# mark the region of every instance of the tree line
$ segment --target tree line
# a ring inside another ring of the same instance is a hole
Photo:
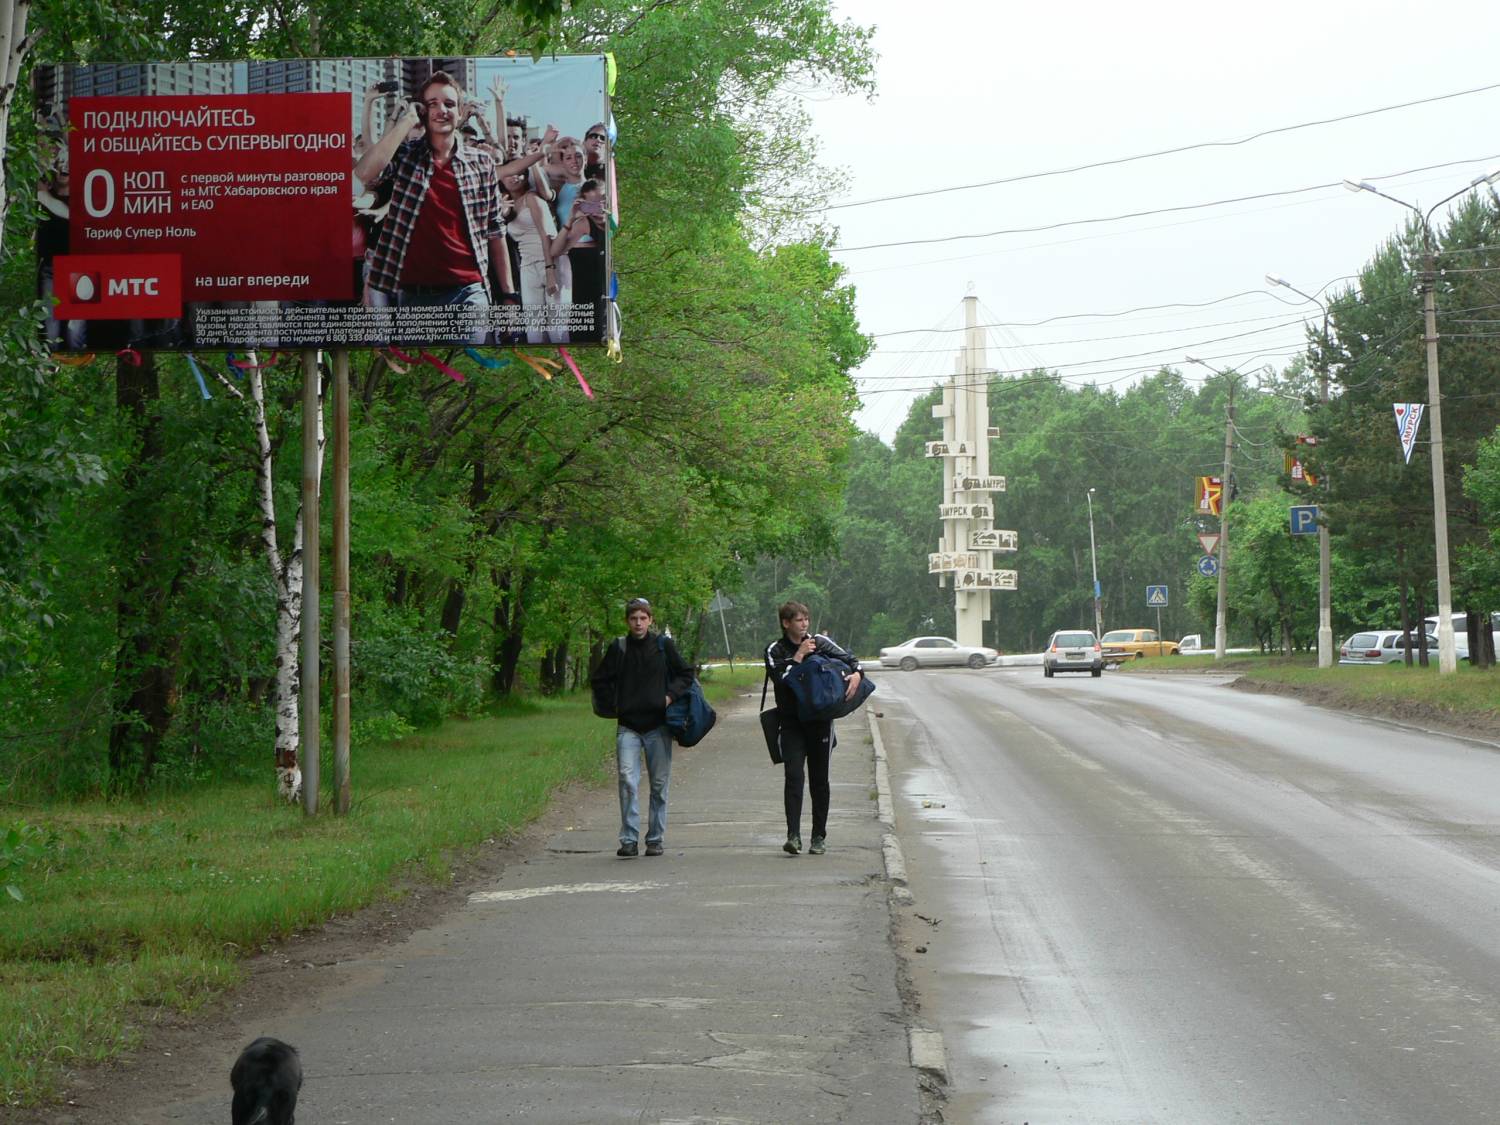
[[[1058,627],[1093,627],[1092,573],[1086,493],[1092,487],[1103,628],[1157,625],[1145,602],[1145,585],[1168,584],[1171,602],[1160,618],[1164,636],[1214,632],[1218,581],[1197,574],[1198,531],[1214,531],[1217,520],[1194,518],[1194,478],[1222,473],[1228,396],[1236,395],[1234,469],[1225,491],[1231,519],[1227,615],[1230,643],[1286,652],[1315,648],[1318,619],[1318,537],[1290,534],[1289,507],[1316,503],[1331,537],[1331,601],[1336,642],[1358,629],[1416,627],[1437,610],[1430,442],[1426,422],[1409,463],[1402,461],[1392,404],[1428,399],[1421,307],[1422,230],[1415,222],[1378,249],[1353,283],[1328,296],[1328,335],[1314,312],[1305,353],[1277,372],[1226,369],[1195,384],[1176,369],[1164,368],[1124,391],[1073,384],[1046,369],[989,382],[992,472],[1007,476],[1007,492],[995,494],[996,526],[1019,531],[1019,550],[996,564],[1019,570],[1019,591],[996,594],[985,641],[1005,651],[1035,652]],[[924,457],[923,443],[941,438],[937,390],[915,401],[890,445],[864,432],[851,445],[849,479],[829,547],[757,563],[727,617],[732,645],[745,652],[762,642],[775,600],[788,592],[820,610],[823,629],[865,656],[912,635],[954,633],[953,597],[925,567],[940,534],[941,462]],[[1434,231],[1447,494],[1454,609],[1484,620],[1500,600],[1500,202],[1472,196]],[[1286,458],[1296,455],[1314,483],[1292,476]],[[1331,393],[1322,403],[1318,375],[1326,371]]]

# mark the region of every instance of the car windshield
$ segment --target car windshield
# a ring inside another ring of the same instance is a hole
[[[1347,647],[1353,649],[1364,649],[1369,648],[1375,645],[1377,641],[1376,635],[1372,633],[1363,633],[1352,636],[1346,643]]]
[[[1091,632],[1067,632],[1056,634],[1054,643],[1059,646],[1088,647],[1094,645],[1094,638]]]
[[[1113,631],[1104,635],[1102,639],[1103,643],[1132,641],[1134,639],[1134,635],[1133,631],[1127,630],[1121,631]]]

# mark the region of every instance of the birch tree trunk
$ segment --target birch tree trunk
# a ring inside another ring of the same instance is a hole
[[[301,791],[299,709],[300,699],[300,652],[304,530],[300,499],[289,552],[283,553],[278,540],[274,490],[273,451],[266,418],[263,375],[258,367],[251,366],[247,372],[257,446],[256,484],[261,513],[261,542],[272,576],[276,599],[275,670],[272,695],[275,720],[274,755],[278,793],[290,803],[299,802]],[[320,481],[326,437],[323,426],[323,394],[320,390],[318,418],[318,476]],[[251,352],[251,364],[258,362]]]
[[[26,29],[30,8],[30,0],[0,0],[0,153],[7,152],[9,120],[14,103],[17,82],[23,61],[35,42],[37,33],[28,36]],[[5,224],[9,210],[10,192],[6,179],[4,164],[0,161],[0,239],[3,239]]]

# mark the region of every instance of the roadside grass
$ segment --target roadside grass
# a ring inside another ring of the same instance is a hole
[[[22,902],[0,894],[0,1105],[30,1105],[56,1099],[63,1069],[71,1063],[106,1060],[140,1044],[143,1027],[161,1010],[192,1011],[241,980],[240,957],[332,916],[398,896],[414,881],[445,881],[456,858],[487,841],[510,837],[543,813],[556,789],[571,783],[603,785],[613,776],[613,723],[595,718],[585,691],[565,698],[507,704],[485,717],[455,721],[393,741],[353,747],[351,814],[309,817],[277,800],[267,784],[220,783],[139,798],[61,802],[25,809],[30,847],[25,864],[6,876],[25,895]],[[759,663],[704,673],[704,693],[716,704],[760,681]],[[323,806],[333,801],[331,757],[321,764]]]
[[[1236,670],[1256,680],[1333,691],[1348,699],[1369,702],[1407,701],[1425,704],[1450,714],[1500,720],[1500,668],[1477,669],[1462,660],[1452,675],[1439,675],[1435,656],[1427,668],[1416,666],[1408,668],[1402,663],[1373,666],[1339,666],[1317,669],[1315,656],[1289,661],[1268,662]]]

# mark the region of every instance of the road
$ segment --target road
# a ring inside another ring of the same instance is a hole
[[[914,902],[902,924],[925,951],[911,957],[923,1014],[946,1037],[950,1098],[944,1121],[997,1123],[1482,1122],[1500,1121],[1500,772],[1500,748],[1227,689],[1222,677],[1181,675],[1044,676],[1035,668],[886,673],[879,685],[881,724]]]

